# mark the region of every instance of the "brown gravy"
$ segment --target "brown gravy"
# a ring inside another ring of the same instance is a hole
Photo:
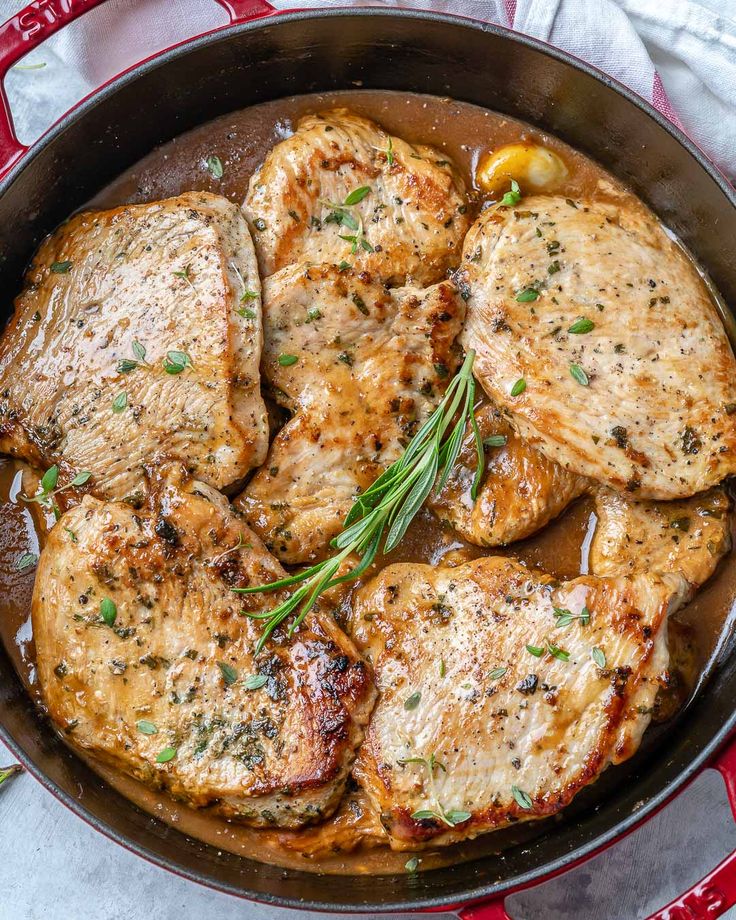
[[[560,192],[569,196],[605,197],[631,193],[596,164],[553,137],[520,122],[471,105],[427,96],[375,91],[352,91],[289,98],[226,115],[156,149],[93,198],[91,207],[107,207],[174,196],[186,190],[209,190],[239,202],[244,198],[249,177],[273,145],[289,134],[300,115],[341,105],[380,121],[386,129],[410,141],[432,144],[447,153],[459,167],[469,188],[479,191],[473,182],[478,159],[490,149],[520,140],[542,143],[561,155],[570,173]],[[198,812],[90,760],[95,770],[139,807],[189,835],[236,854],[290,868],[341,874],[402,872],[408,856],[380,847],[309,860],[284,846],[288,835],[246,828],[202,811]],[[31,696],[42,706],[35,670],[30,605],[34,576],[33,565],[19,571],[18,564],[24,553],[38,553],[45,527],[38,506],[25,504],[16,498],[22,490],[20,470],[11,460],[0,460],[0,637]],[[733,622],[736,597],[736,563],[729,556],[691,604],[678,613],[671,632],[694,647],[694,671],[704,679],[724,649]],[[581,500],[536,536],[494,553],[512,555],[564,578],[587,572],[587,548],[596,523],[590,502]],[[429,512],[422,511],[400,546],[380,564],[397,561],[428,562],[474,558],[484,553],[438,523]],[[421,853],[421,870],[495,853],[539,834],[547,821],[524,824],[437,852]],[[206,160],[216,154],[225,168],[222,180],[215,180],[206,169]],[[685,675],[684,698],[693,693],[699,680]],[[734,323],[721,311],[730,332]]]

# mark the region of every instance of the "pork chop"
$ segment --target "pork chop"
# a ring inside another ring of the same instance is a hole
[[[596,526],[589,553],[588,566],[591,573],[603,576],[620,576],[636,573],[680,573],[693,591],[710,578],[722,557],[731,550],[731,500],[722,486],[686,500],[669,502],[632,501],[626,496],[607,489],[599,489],[595,497]]]
[[[293,135],[275,146],[250,182],[244,208],[253,233],[262,274],[269,275],[296,261],[331,262],[338,264],[344,260],[386,282],[403,283],[409,279],[423,287],[443,279],[448,268],[459,264],[462,240],[468,228],[467,203],[462,179],[445,155],[430,147],[410,144],[385,132],[376,124],[343,108],[301,118]]]
[[[58,463],[69,470],[91,470],[97,496],[117,499],[134,494],[143,481],[142,466],[158,452],[183,461],[200,479],[220,489],[232,485],[266,457],[268,432],[258,370],[262,341],[259,280],[252,242],[241,210],[222,197],[194,191],[163,201],[76,215],[45,241],[34,259],[13,316],[0,341],[0,450],[26,460],[42,469]]]
[[[453,568],[408,564],[390,565],[358,592],[350,625],[355,642],[373,664],[380,695],[354,770],[380,815],[394,849],[413,849],[446,844],[496,829],[519,819],[539,818],[556,813],[610,764],[620,763],[634,753],[650,720],[651,708],[667,664],[667,615],[677,602],[678,578],[641,575],[616,578],[581,577],[560,583],[509,558],[487,557]]]
[[[476,449],[473,434],[468,425],[458,460],[441,492],[430,496],[429,506],[440,520],[447,522],[467,541],[480,546],[501,546],[527,537],[539,530],[560,514],[571,502],[589,489],[590,481],[567,470],[524,442],[501,413],[492,404],[485,404],[476,411],[476,419],[485,447],[485,468],[476,500],[472,498],[471,489],[476,469]]]
[[[188,477],[177,464],[152,471],[146,508],[138,513],[125,503],[104,503],[90,496],[66,513],[51,533],[39,563],[33,599],[33,623],[39,678],[49,713],[71,743],[153,787],[162,787],[194,807],[212,806],[216,812],[256,826],[296,827],[322,819],[336,808],[375,696],[369,669],[324,606],[318,607],[290,641],[281,631],[256,658],[253,651],[262,627],[244,613],[278,602],[284,596],[235,594],[230,588],[280,579],[285,573],[219,492]]]
[[[261,369],[277,400],[294,415],[273,440],[265,465],[255,474],[236,504],[271,551],[286,563],[299,563],[323,558],[331,539],[339,532],[356,496],[399,456],[419,425],[433,412],[457,366],[459,351],[453,346],[464,316],[464,304],[449,281],[424,290],[409,288],[388,290],[365,273],[329,265],[295,265],[268,278],[264,285],[265,344]]]
[[[640,206],[537,196],[524,199],[518,208],[488,209],[473,226],[464,243],[463,284],[469,307],[462,343],[477,352],[475,373],[494,403],[509,414],[518,434],[566,469],[640,498],[677,499],[707,490],[736,469],[736,365],[722,322],[695,267],[650,213]]]

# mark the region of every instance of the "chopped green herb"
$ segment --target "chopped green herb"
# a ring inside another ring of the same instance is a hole
[[[246,690],[256,690],[261,688],[268,682],[268,676],[261,674],[254,674],[247,677],[244,682],[244,686]]]
[[[132,344],[132,350],[134,355],[136,359],[140,361],[144,361],[146,356],[146,349],[138,340],[134,340]]]
[[[348,194],[343,203],[344,206],[348,207],[356,205],[362,201],[371,191],[370,186],[363,186],[353,190],[353,191]]]
[[[16,569],[21,572],[36,565],[38,561],[38,554],[27,552],[20,556],[16,563]]]
[[[404,709],[409,711],[416,709],[421,699],[421,692],[417,691],[412,694],[405,700],[404,705]]]
[[[511,397],[515,397],[521,395],[526,389],[526,382],[524,378],[519,378],[513,385],[510,392]]]
[[[115,603],[111,599],[106,597],[101,600],[100,605],[100,615],[105,624],[111,627],[114,625],[117,617],[117,608]]]
[[[606,658],[605,654],[602,649],[598,647],[594,647],[591,652],[591,656],[595,664],[601,669],[605,668],[606,664]]]
[[[386,156],[387,164],[391,167],[394,163],[394,156],[393,151],[392,136],[388,136],[388,142],[386,152]]]
[[[306,322],[310,323],[322,318],[322,314],[321,310],[317,307],[313,307],[308,310],[306,318]]]
[[[346,260],[342,260],[339,264],[337,269],[341,272],[342,272],[351,268],[351,263],[347,262]]]
[[[446,665],[445,661],[442,657],[440,660],[439,671],[439,675],[441,678],[446,676]]]
[[[82,471],[75,476],[73,480],[69,484],[69,486],[74,487],[78,487],[85,484],[91,477],[92,473],[88,471]]]
[[[520,201],[521,197],[520,187],[515,180],[511,179],[510,190],[505,193],[501,200],[500,204],[501,206],[510,207],[515,206]]]
[[[163,363],[163,368],[168,374],[175,375],[182,373],[188,367],[192,367],[192,361],[188,354],[179,350],[168,351]]]
[[[72,543],[74,544],[78,543],[78,538],[75,532],[69,528],[65,526],[64,531],[69,534]]]
[[[124,374],[128,373],[134,370],[139,366],[139,362],[129,359],[123,359],[118,362],[117,367],[117,371]]]
[[[238,678],[237,671],[230,665],[224,662],[218,661],[217,663],[222,675],[224,682],[228,685],[234,684]]]
[[[293,366],[299,360],[298,356],[290,354],[283,353],[278,356],[278,364],[283,367]]]
[[[516,301],[523,303],[536,301],[539,296],[539,291],[532,287],[527,287],[516,294]]]
[[[255,319],[257,315],[252,309],[245,307],[240,307],[236,312],[242,317],[251,320]]]
[[[68,273],[73,263],[69,260],[63,261],[53,262],[50,267],[52,272],[58,274],[64,274]]]
[[[541,657],[545,651],[545,647],[539,647],[531,645],[526,645],[526,650],[531,654],[536,657]]]
[[[17,64],[13,66],[12,70],[23,71],[33,71],[42,69],[47,66],[47,62],[37,62],[39,63],[27,64]]]
[[[557,659],[565,662],[570,659],[570,653],[556,645],[549,643],[548,642],[547,649],[550,655]]]
[[[405,868],[407,872],[411,874],[416,873],[420,862],[419,858],[413,855],[405,864]]]
[[[584,369],[579,364],[573,363],[569,367],[570,374],[576,382],[582,386],[589,386],[589,379]]]
[[[595,323],[586,317],[580,317],[568,328],[568,332],[572,334],[587,334],[595,328]]]
[[[223,177],[224,171],[222,163],[219,157],[215,155],[210,155],[207,159],[206,164],[208,170],[214,179],[220,180]]]
[[[12,766],[0,768],[0,787],[13,776],[18,774],[22,769],[20,765],[12,765]]]
[[[166,747],[159,753],[155,761],[160,764],[166,763],[172,760],[176,756],[177,752],[174,747]]]
[[[493,448],[501,447],[507,445],[507,436],[495,434],[485,438],[483,442],[485,446]]]
[[[149,721],[145,720],[139,720],[136,724],[138,731],[144,734],[149,735],[154,735],[158,733],[157,726],[153,723]]]
[[[508,668],[504,667],[498,667],[491,670],[489,674],[489,680],[498,680],[502,677],[507,673]]]
[[[524,810],[530,810],[533,806],[533,802],[529,794],[521,789],[516,785],[512,785],[511,789],[513,797],[517,804]]]
[[[121,413],[127,408],[128,402],[128,398],[127,393],[121,391],[115,398],[112,403],[112,411],[117,414]]]

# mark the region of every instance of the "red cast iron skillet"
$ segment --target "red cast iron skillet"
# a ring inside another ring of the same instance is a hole
[[[158,144],[221,114],[257,103],[299,93],[363,87],[445,95],[524,119],[563,138],[624,180],[661,216],[704,265],[729,304],[736,305],[736,196],[728,183],[682,133],[640,98],[591,67],[539,42],[492,25],[427,13],[370,9],[275,14],[264,0],[216,0],[230,13],[231,25],[164,51],[123,74],[76,107],[29,150],[16,141],[4,91],[0,97],[0,280],[6,314],[21,284],[22,272],[42,238],[97,191]],[[504,918],[503,894],[555,874],[597,852],[653,813],[709,763],[725,775],[732,806],[736,807],[736,749],[721,751],[736,725],[736,660],[729,642],[703,688],[673,723],[647,732],[640,754],[581,794],[559,820],[543,823],[536,839],[493,856],[416,876],[335,878],[281,869],[237,857],[192,839],[153,818],[114,791],[64,746],[25,692],[4,650],[0,648],[0,735],[12,752],[43,785],[86,821],[127,848],[176,873],[234,895],[283,906],[376,913],[380,911],[457,908],[465,918]],[[37,0],[0,28],[0,81],[14,62],[58,29],[103,0]],[[655,916],[675,917],[686,902],[691,916],[713,916],[736,901],[736,857],[732,855],[686,896]]]

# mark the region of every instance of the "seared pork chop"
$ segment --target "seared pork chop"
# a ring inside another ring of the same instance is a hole
[[[179,799],[258,826],[296,827],[322,819],[336,807],[375,697],[370,672],[349,639],[337,628],[326,606],[318,607],[290,641],[281,631],[256,658],[252,652],[262,627],[244,613],[278,602],[284,595],[237,595],[230,589],[282,578],[285,572],[217,491],[186,476],[179,465],[160,467],[149,485],[146,508],[138,513],[125,503],[105,503],[89,496],[68,512],[51,532],[39,563],[33,599],[33,623],[40,683],[51,717],[75,745],[152,786],[166,788]]]
[[[409,279],[423,287],[443,279],[448,268],[459,264],[461,244],[468,227],[467,202],[462,181],[446,156],[431,147],[412,145],[383,131],[377,124],[343,109],[301,118],[293,135],[275,146],[253,177],[243,206],[253,232],[261,270],[265,277],[296,261],[333,262],[337,264],[344,260],[386,282],[403,283]]]
[[[472,431],[467,427],[458,461],[441,493],[430,496],[429,505],[439,519],[447,522],[468,541],[480,546],[501,546],[527,537],[539,530],[560,514],[571,502],[589,489],[589,480],[571,473],[524,442],[500,412],[489,403],[476,410],[476,420],[485,446],[485,468],[476,500],[472,499],[471,490],[476,468],[476,448]]]
[[[581,577],[560,583],[509,558],[487,557],[453,568],[408,564],[390,565],[358,592],[349,629],[357,644],[373,664],[380,695],[356,764],[356,776],[370,796],[395,849],[412,849],[470,838],[520,819],[538,818],[556,813],[611,763],[619,763],[634,753],[650,720],[651,707],[667,664],[667,615],[677,601],[679,578],[637,575],[620,578]]]
[[[97,496],[117,499],[134,494],[143,481],[142,465],[158,452],[183,461],[200,479],[220,489],[232,485],[266,457],[268,432],[258,370],[262,340],[259,279],[252,242],[240,209],[221,197],[195,191],[165,201],[78,214],[43,243],[30,268],[13,316],[0,341],[0,449],[44,469],[55,462],[72,471],[90,470]]]
[[[632,501],[626,496],[607,489],[599,489],[595,497],[596,528],[590,548],[588,564],[591,573],[603,576],[611,575],[620,576],[636,573],[680,573],[692,589],[699,587],[713,574],[720,560],[731,549],[731,500],[722,486],[687,500],[670,502]]]
[[[736,469],[736,364],[720,318],[696,269],[651,214],[639,206],[538,196],[524,199],[518,208],[487,209],[469,232],[464,245],[463,281],[469,309],[462,342],[477,352],[474,372],[495,404],[509,415],[519,435],[568,470],[639,498],[677,499],[706,490]]]
[[[265,463],[236,502],[269,549],[284,562],[296,563],[320,559],[339,530],[357,495],[400,455],[408,441],[437,405],[458,364],[458,350],[453,346],[464,316],[464,306],[451,283],[443,282],[426,290],[407,288],[389,291],[366,273],[329,265],[294,265],[270,277],[264,285],[265,344],[261,369],[277,400],[294,415],[274,439]]]

